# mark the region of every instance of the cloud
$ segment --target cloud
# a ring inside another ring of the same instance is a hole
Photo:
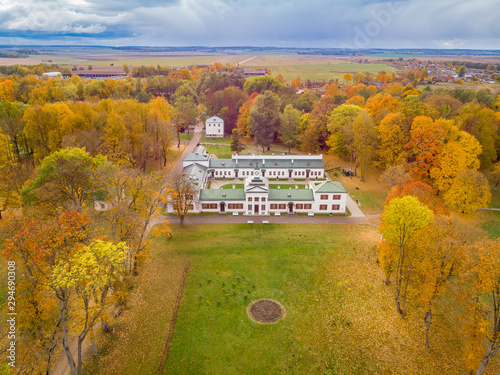
[[[440,48],[461,46],[465,48],[498,48],[500,37],[500,9],[497,5],[497,0],[443,0],[432,2],[425,0],[386,1],[374,0],[320,0],[300,1],[278,0],[119,0],[0,0],[0,35],[36,39],[54,40],[74,37],[75,43],[107,43],[116,45],[135,44],[180,46],[187,45],[225,46],[230,45],[319,47],[419,47]]]

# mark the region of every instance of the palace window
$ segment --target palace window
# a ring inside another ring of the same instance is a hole
[[[339,210],[340,209],[340,205],[332,205],[332,210]]]
[[[270,209],[277,209],[277,204],[271,204],[270,207]]]
[[[301,204],[296,204],[296,209],[303,209],[303,206],[305,205]]]
[[[305,204],[304,207],[304,209],[311,209],[312,207],[312,205],[310,204]]]
[[[340,200],[341,198],[341,196],[339,195],[333,195],[332,199],[335,200]]]
[[[327,210],[327,205],[320,205],[319,209],[322,210]]]
[[[321,195],[320,198],[322,200],[328,200],[328,195]]]

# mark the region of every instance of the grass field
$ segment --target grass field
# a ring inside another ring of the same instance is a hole
[[[200,140],[200,143],[209,143],[226,144],[230,144],[231,142],[231,137],[226,135],[224,138],[208,138],[204,135],[203,135]]]
[[[483,230],[487,231],[491,237],[496,238],[500,238],[500,211],[489,211],[487,212],[481,212],[480,215],[482,219],[482,222],[480,226]]]
[[[491,184],[490,189],[492,193],[492,207],[495,208],[500,208],[500,188],[494,189],[493,184],[492,186]]]
[[[328,225],[272,225],[204,225],[183,227],[173,226],[173,239],[155,239],[150,261],[141,269],[137,287],[133,290],[130,306],[116,322],[114,332],[98,342],[102,353],[85,366],[85,374],[152,374],[156,373],[171,312],[172,299],[179,286],[180,270],[187,259],[191,264],[164,374],[271,374],[288,372],[294,374],[460,374],[466,373],[462,362],[458,339],[457,310],[445,298],[437,303],[431,336],[431,350],[424,349],[421,317],[411,308],[407,319],[402,320],[395,312],[391,290],[382,284],[383,275],[376,262],[378,230],[370,226]],[[272,326],[253,323],[246,315],[246,306],[257,298],[274,298],[286,307],[286,318]],[[496,374],[500,369],[499,357],[490,362],[489,374]]]
[[[207,148],[207,152],[210,154],[214,154],[220,159],[230,159],[232,154],[232,152],[230,148],[230,146],[216,145],[209,145]]]
[[[318,64],[296,65],[288,65],[274,66],[270,67],[273,76],[280,74],[284,77],[285,81],[289,82],[300,75],[302,82],[305,82],[308,78],[312,81],[320,81],[324,80],[339,79],[342,83],[344,74],[348,73],[369,72],[376,74],[383,70],[388,73],[392,72],[394,69],[388,65],[382,64],[369,64],[347,63],[342,63],[338,64]]]
[[[296,185],[298,186],[298,189],[305,189],[307,185],[301,184],[292,184],[294,183],[290,184],[269,184],[269,188],[272,189],[278,189],[278,185],[282,189],[288,189],[290,188],[294,189]],[[232,189],[232,186],[234,185],[236,190],[237,189],[243,189],[245,184],[228,184],[221,186],[221,189]]]
[[[181,141],[184,141],[189,142],[193,137],[193,133],[180,133],[180,137]]]

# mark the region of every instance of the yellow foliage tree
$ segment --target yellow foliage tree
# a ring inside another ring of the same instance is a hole
[[[445,203],[449,206],[465,214],[471,213],[475,211],[480,207],[487,207],[490,203],[492,197],[488,182],[482,173],[476,170],[465,169],[458,173],[451,183],[451,187],[444,194],[443,198]]]

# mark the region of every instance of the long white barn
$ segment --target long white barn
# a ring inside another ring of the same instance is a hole
[[[290,213],[323,214],[346,213],[347,192],[340,182],[336,181],[322,180],[325,176],[324,163],[321,155],[232,155],[232,159],[212,159],[204,147],[198,146],[192,154],[187,154],[183,161],[184,172],[194,183],[198,192],[197,202],[190,212],[213,212],[249,215],[278,215]],[[244,179],[244,187],[236,189],[207,189],[207,183],[210,179]],[[292,185],[281,185],[277,188],[270,188],[268,179],[277,180],[298,180],[307,181],[306,186]],[[167,210],[172,211],[171,207],[167,206]]]

